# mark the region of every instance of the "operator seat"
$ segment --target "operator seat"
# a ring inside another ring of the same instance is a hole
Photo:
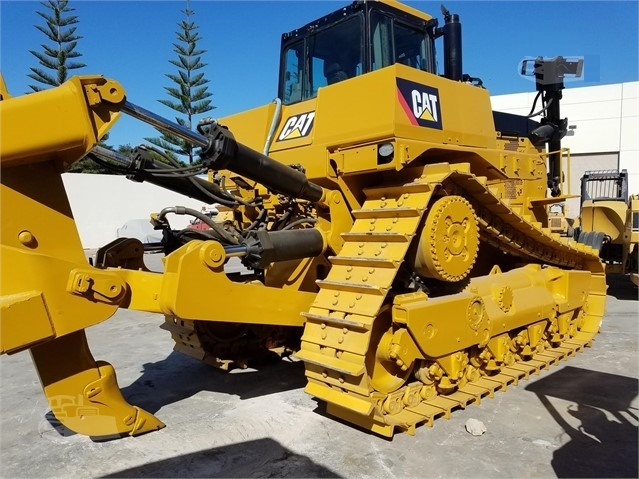
[[[327,84],[329,85],[348,79],[348,75],[344,71],[339,63],[330,61],[324,61],[324,74],[327,80]]]

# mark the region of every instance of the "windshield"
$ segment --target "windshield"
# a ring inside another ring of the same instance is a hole
[[[362,36],[362,16],[357,15],[308,36],[305,43],[303,39],[288,47],[284,53],[284,81],[282,97],[284,103],[288,104],[316,97],[318,92],[319,88],[363,74],[363,55],[361,42]],[[305,45],[308,49],[308,57],[307,69],[304,52]]]

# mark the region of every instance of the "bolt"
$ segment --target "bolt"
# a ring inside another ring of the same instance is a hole
[[[31,244],[34,240],[34,236],[33,235],[30,231],[24,230],[19,233],[18,238],[21,244],[27,245]]]
[[[390,414],[394,414],[398,413],[401,409],[401,405],[395,401],[390,402],[389,400],[386,404],[386,408],[385,408]]]
[[[344,339],[341,335],[337,340],[339,344],[343,343]]]
[[[325,329],[327,327],[326,323],[321,323],[320,327],[322,328],[320,329]]]
[[[404,404],[410,407],[415,407],[419,404],[420,400],[419,396],[418,395],[414,393],[409,393],[403,400]]]

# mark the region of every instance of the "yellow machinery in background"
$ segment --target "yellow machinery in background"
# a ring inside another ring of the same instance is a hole
[[[4,96],[0,103],[1,207],[1,352],[11,354],[29,349],[53,412],[70,430],[94,436],[140,434],[164,426],[158,419],[124,400],[110,364],[92,358],[83,329],[108,319],[119,307],[161,313],[178,349],[223,368],[238,364],[273,348],[289,348],[306,365],[307,392],[328,403],[328,412],[384,436],[429,424],[582,350],[598,331],[604,311],[606,286],[603,266],[596,250],[550,233],[547,206],[566,200],[561,191],[561,138],[567,129],[558,112],[564,76],[579,74],[581,63],[560,57],[530,60],[522,69],[534,75],[544,115],[541,121],[491,111],[489,93],[477,78],[462,74],[460,17],[444,10],[445,25],[425,14],[394,1],[355,3],[283,36],[278,101],[189,131],[129,102],[120,83],[97,76],[77,76],[57,88],[24,96]],[[152,216],[152,223],[163,232],[164,272],[149,272],[143,264],[144,247],[138,240],[121,238],[100,249],[93,264],[86,260],[60,175],[68,166],[88,154],[137,181],[148,181],[220,207],[223,222],[182,206],[165,208]],[[123,112],[200,146],[201,165],[180,167],[156,161],[155,152],[141,145],[127,158],[95,145]],[[210,228],[173,230],[168,218],[175,214],[194,215]],[[230,257],[239,257],[250,274],[226,274],[224,267]],[[444,72],[436,73],[435,39],[444,39]],[[210,171],[210,182],[196,176],[203,169]]]
[[[567,214],[567,203],[557,203],[549,206],[549,213],[548,220],[551,233],[556,233],[563,236],[574,237],[574,232],[575,220],[568,217]]]
[[[581,243],[590,245],[600,250],[600,256],[605,264],[607,273],[628,275],[635,286],[639,284],[639,276],[638,272],[639,264],[638,250],[639,236],[639,195],[629,195],[628,186],[628,170],[600,170],[586,172],[581,180],[581,204],[580,227],[577,233],[577,240]]]

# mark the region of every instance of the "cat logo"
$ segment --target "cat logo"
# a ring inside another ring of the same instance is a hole
[[[414,125],[438,129],[442,130],[441,107],[440,109],[438,89],[398,78],[397,80],[398,94],[398,99],[410,122]]]
[[[305,137],[311,133],[314,124],[315,110],[301,114],[292,116],[285,121],[284,125],[277,138],[277,141],[281,141],[295,139]]]

